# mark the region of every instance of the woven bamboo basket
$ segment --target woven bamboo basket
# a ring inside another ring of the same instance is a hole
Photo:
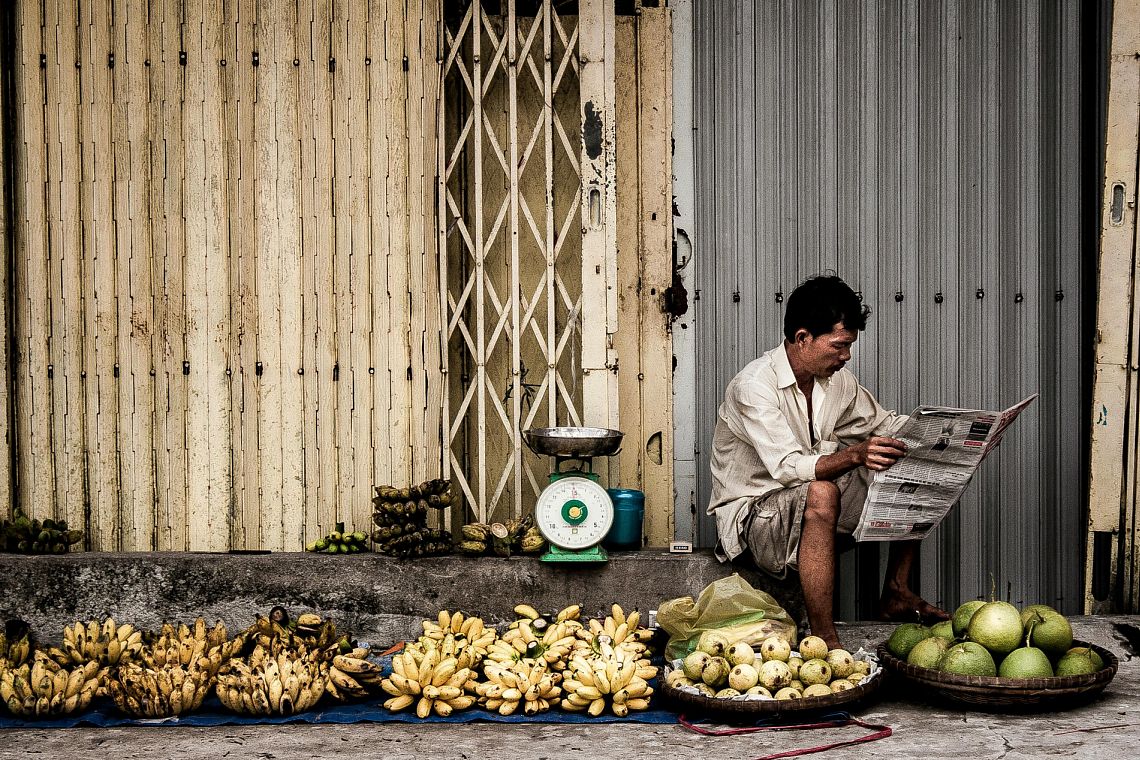
[[[877,674],[851,689],[825,696],[804,698],[792,700],[715,698],[674,687],[661,680],[660,693],[672,701],[685,707],[703,712],[725,713],[743,718],[748,716],[774,718],[790,714],[798,715],[840,709],[847,711],[867,703],[880,688],[887,674],[881,669]]]
[[[1097,645],[1075,640],[1073,646],[1089,647],[1102,658],[1106,666],[1096,673],[1085,675],[1021,679],[951,674],[912,665],[895,657],[886,649],[885,642],[876,648],[881,663],[891,676],[913,687],[920,693],[983,709],[1001,711],[1014,711],[1046,708],[1056,710],[1067,709],[1089,701],[1104,690],[1117,671],[1120,662],[1110,651]]]

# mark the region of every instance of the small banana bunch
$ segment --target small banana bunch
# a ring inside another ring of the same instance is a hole
[[[292,715],[313,707],[326,691],[327,680],[321,653],[317,650],[309,650],[302,645],[296,648],[282,648],[275,657],[259,644],[250,655],[248,662],[236,657],[222,666],[216,685],[216,692],[222,704],[234,712],[261,716],[276,715]]]
[[[471,556],[478,556],[486,553],[490,536],[490,524],[477,522],[463,525],[460,529],[458,538],[461,540],[455,546],[460,553]]]
[[[462,554],[477,556],[486,554],[489,550],[499,556],[507,557],[519,552],[531,554],[541,552],[547,543],[529,515],[521,519],[511,519],[504,523],[471,523],[461,527],[456,548]]]
[[[542,660],[554,671],[563,671],[567,667],[569,658],[581,641],[575,633],[582,628],[582,624],[577,621],[562,621],[549,626],[540,638],[539,645]]]
[[[119,626],[111,616],[101,623],[97,621],[77,622],[63,629],[62,648],[53,647],[47,652],[58,664],[65,666],[83,664],[90,661],[109,666],[121,664],[138,655],[142,648],[143,633],[127,622]]]
[[[17,667],[8,668],[0,667],[0,699],[14,715],[25,717],[44,717],[70,714],[86,708],[100,687],[106,671],[97,661],[89,661],[69,667],[62,666],[40,651],[35,651],[32,664],[24,663]]]
[[[0,630],[0,671],[6,666],[14,668],[24,664],[32,653],[32,647],[28,631],[25,625],[20,635],[9,639],[4,631]]]
[[[648,629],[640,627],[640,613],[635,610],[627,615],[619,604],[612,604],[611,613],[602,621],[592,619],[588,621],[588,630],[579,631],[578,636],[589,642],[595,652],[599,651],[599,642],[606,636],[610,644],[617,648],[639,655],[645,654],[648,649],[647,643],[652,639],[653,632]]]
[[[521,704],[526,715],[532,715],[549,710],[551,706],[557,704],[562,691],[559,685],[562,679],[560,675],[549,670],[545,662],[524,661],[503,665],[489,662],[483,670],[487,680],[476,685],[475,690],[481,705],[504,716],[515,713]]]
[[[308,552],[320,552],[332,554],[341,553],[357,553],[367,551],[368,534],[362,531],[346,531],[344,522],[339,522],[334,525],[334,530],[324,537],[308,544],[304,549]]]
[[[215,677],[222,663],[236,655],[244,645],[244,637],[239,636],[229,640],[225,625],[220,621],[212,628],[208,628],[202,618],[197,618],[192,629],[184,623],[176,626],[170,623],[164,623],[155,639],[142,647],[139,655],[147,667],[157,670],[170,666],[188,668],[192,667],[207,671],[211,680]]]
[[[519,616],[500,637],[489,646],[486,658],[492,662],[503,664],[522,661],[534,661],[543,660],[552,665],[564,659],[559,648],[568,629],[572,632],[582,624],[577,620],[580,613],[580,605],[572,605],[553,615],[543,616],[530,604],[515,605],[514,612]],[[550,660],[544,660],[548,645],[555,647]],[[562,622],[568,625],[557,628]],[[575,642],[569,642],[572,649]],[[555,625],[550,625],[550,621],[554,621]]]
[[[244,636],[266,649],[275,656],[284,648],[295,648],[302,646],[311,649],[321,650],[324,659],[329,660],[336,654],[351,649],[348,635],[337,630],[335,623],[332,619],[323,619],[315,613],[303,613],[290,621],[282,608],[276,608],[270,617],[259,616],[254,623],[244,631]]]
[[[538,637],[535,633],[529,621],[517,621],[512,627],[505,631],[489,646],[486,660],[493,663],[508,664],[528,659],[532,661],[540,655]]]
[[[425,652],[438,648],[442,660],[455,656],[459,668],[477,669],[497,638],[497,632],[492,628],[486,627],[482,619],[474,616],[465,617],[463,613],[459,611],[453,613],[445,610],[439,612],[436,621],[428,619],[421,621],[425,633],[412,645]]]
[[[0,520],[0,551],[6,551],[27,554],[60,554],[67,553],[70,547],[83,539],[83,532],[79,530],[69,530],[66,520],[54,520],[48,517],[42,521],[29,518],[20,507],[15,507],[12,520]]]
[[[184,665],[177,661],[172,661],[159,668],[131,661],[112,670],[106,682],[106,690],[120,710],[135,717],[172,717],[187,713],[198,708],[214,684],[209,658],[201,657],[199,661]]]
[[[346,654],[335,654],[327,667],[326,692],[338,701],[345,701],[369,696],[380,691],[380,683],[382,679],[382,670],[379,665],[367,659],[368,650],[364,648],[357,648]]]
[[[406,649],[392,659],[392,673],[381,681],[381,687],[391,697],[383,703],[385,708],[396,713],[415,704],[416,715],[422,719],[433,713],[445,717],[454,711],[466,709],[475,703],[476,697],[471,694],[476,687],[472,669],[459,667],[455,657],[441,660],[439,650],[430,650],[417,662],[414,649]]]
[[[647,682],[658,674],[656,668],[639,662],[634,654],[618,649],[603,641],[601,653],[589,658],[579,655],[572,657],[569,668],[564,675],[562,687],[566,694],[561,703],[562,708],[569,711],[585,711],[596,718],[609,706],[615,716],[624,717],[632,710],[643,710],[648,708],[652,689]]]

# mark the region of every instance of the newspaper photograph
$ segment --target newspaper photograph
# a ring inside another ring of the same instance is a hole
[[[1002,412],[932,406],[919,406],[893,436],[906,444],[908,453],[887,470],[875,473],[870,483],[861,518],[853,537],[858,541],[909,540],[922,538],[935,528],[958,501],[983,459],[997,446],[1008,427],[1039,394],[1034,394]]]

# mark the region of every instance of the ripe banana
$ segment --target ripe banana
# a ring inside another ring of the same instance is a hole
[[[224,665],[217,679],[216,692],[223,705],[234,712],[257,715],[289,715],[304,711],[314,706],[327,689],[327,666],[320,650],[311,650],[302,645],[295,648],[282,647],[275,656],[258,644],[248,659],[234,658]]]
[[[32,651],[31,643],[27,633],[10,641],[5,637],[4,632],[0,629],[0,667],[8,667],[15,668],[25,663]]]
[[[32,663],[25,662],[17,667],[0,667],[0,699],[14,715],[25,717],[46,717],[70,714],[86,708],[102,684],[106,671],[96,662],[63,666],[53,660],[45,653],[37,650],[33,652]]]
[[[458,667],[456,658],[452,657],[441,660],[438,648],[427,652],[418,663],[412,651],[407,649],[393,658],[393,672],[381,681],[381,689],[391,697],[383,703],[386,709],[396,712],[415,706],[417,717],[425,718],[432,713],[445,717],[456,710],[468,709],[475,701],[475,697],[467,693],[473,674],[471,669]],[[446,622],[450,626],[453,618],[449,617]],[[440,624],[445,622],[441,613]]]
[[[109,617],[103,621],[76,622],[73,626],[64,626],[61,648],[52,647],[47,651],[51,658],[61,665],[68,666],[94,661],[106,666],[116,666],[137,657],[142,647],[143,634],[130,624],[117,625],[113,618]]]
[[[496,711],[503,716],[515,713],[521,706],[525,714],[533,715],[550,709],[551,705],[556,704],[561,693],[560,676],[549,671],[545,662],[516,662],[509,665],[489,664],[483,669],[487,680],[476,685],[475,690],[480,702],[486,709]]]
[[[424,635],[410,645],[424,652],[434,649],[439,649],[443,658],[455,656],[459,667],[478,668],[488,653],[490,647],[497,637],[495,629],[486,627],[483,621],[480,617],[466,616],[460,619],[459,632],[452,632],[453,618],[449,614],[447,618],[448,626],[446,630],[435,620],[423,620]]]
[[[560,704],[564,709],[572,711],[585,711],[596,717],[608,707],[616,716],[623,717],[633,710],[647,709],[652,690],[647,681],[656,675],[656,669],[637,659],[636,655],[622,649],[604,645],[602,653],[587,657],[580,655],[572,656],[562,685],[566,695]]]
[[[197,709],[213,685],[213,675],[195,663],[185,666],[179,663],[169,663],[158,669],[138,662],[129,662],[110,670],[105,689],[120,710],[135,717],[159,718],[177,716]]]

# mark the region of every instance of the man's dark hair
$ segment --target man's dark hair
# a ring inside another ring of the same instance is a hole
[[[784,317],[784,336],[791,342],[797,330],[806,329],[814,338],[830,332],[837,323],[842,323],[848,330],[863,331],[871,309],[862,303],[861,299],[842,279],[834,275],[820,274],[809,278],[799,285],[789,296]]]

